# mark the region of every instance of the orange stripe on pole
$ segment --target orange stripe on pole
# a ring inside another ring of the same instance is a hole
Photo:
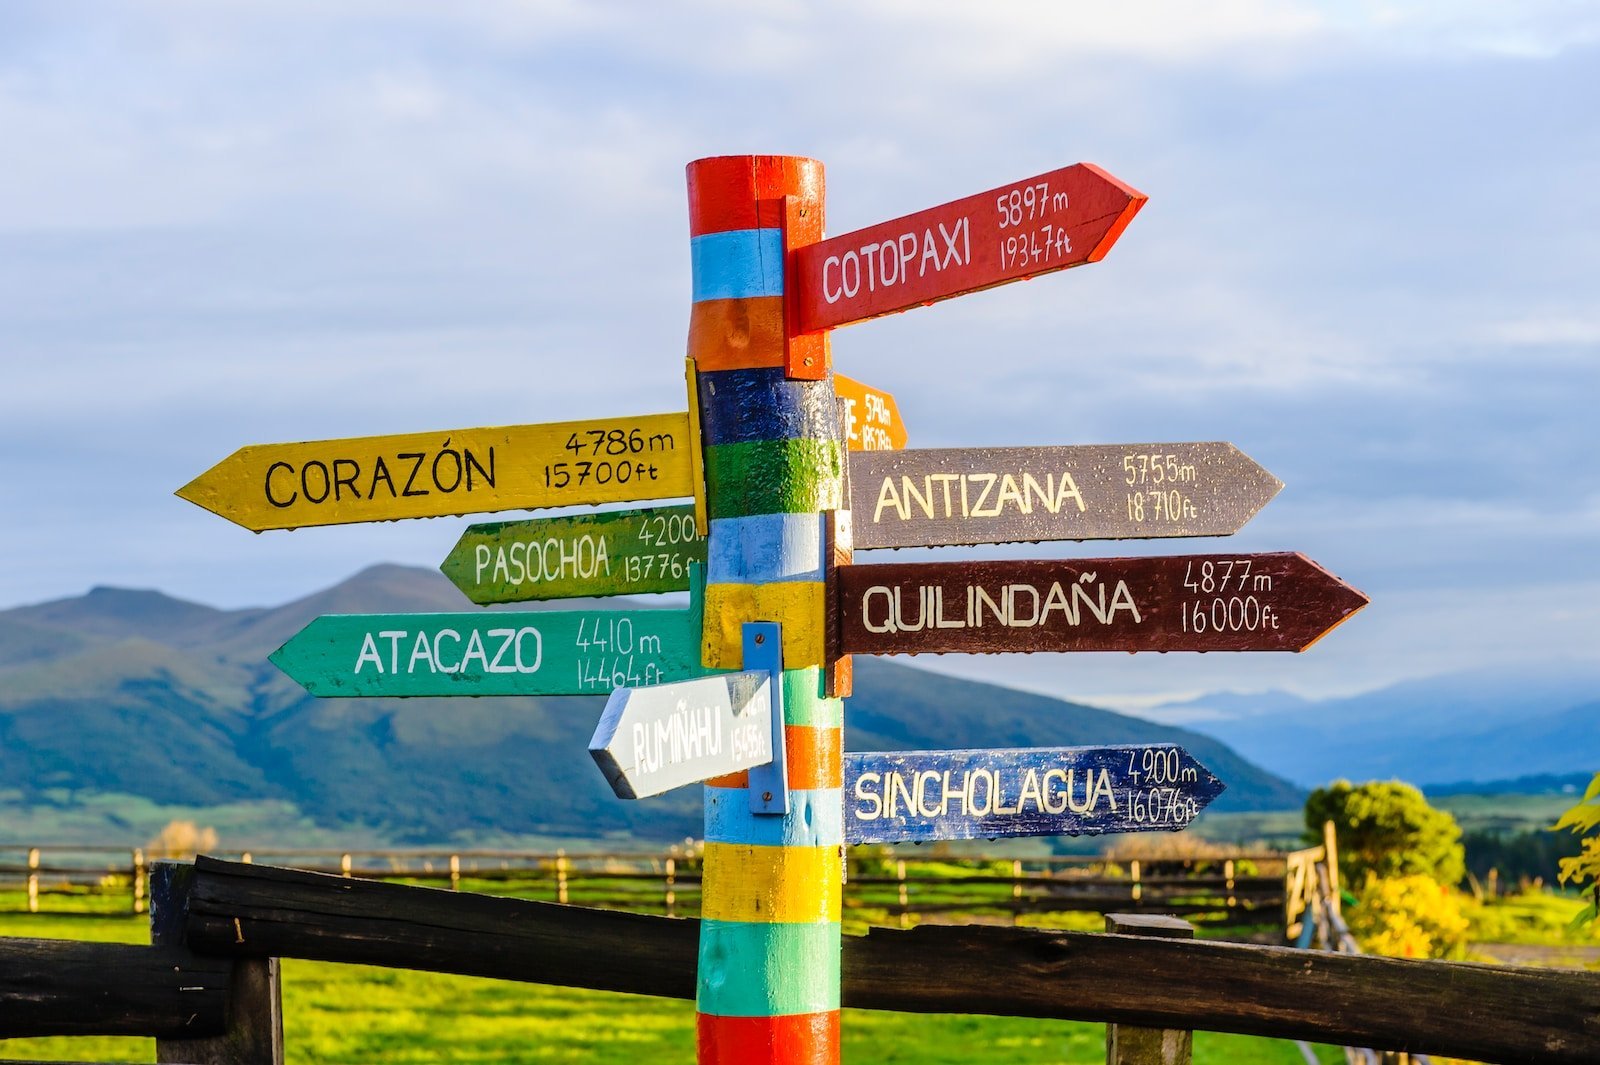
[[[704,1014],[697,1016],[698,1058],[701,1065],[750,1065],[753,1061],[771,1065],[836,1065],[839,1061],[839,1011],[767,1017],[726,1017]]]
[[[783,365],[785,330],[784,301],[782,295],[736,299],[716,299],[699,302],[692,306],[687,350],[701,371],[774,367]]]
[[[785,725],[785,741],[788,755],[789,787],[794,790],[806,790],[842,787],[842,730],[838,728]],[[705,782],[709,787],[742,788],[748,787],[748,772],[740,772],[712,778]]]

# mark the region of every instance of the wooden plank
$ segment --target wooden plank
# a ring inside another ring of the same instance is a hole
[[[893,395],[840,374],[834,374],[834,380],[839,410],[841,435],[851,452],[898,450],[905,448],[908,434]]]
[[[240,449],[176,491],[179,496],[254,531],[511,510],[691,497],[694,493],[693,452],[686,412],[642,416],[249,446]]]
[[[1279,492],[1283,484],[1232,445],[1221,441],[1016,448],[927,449],[850,455],[850,497],[856,548],[966,545],[1063,540],[1217,536],[1235,533]]]
[[[108,1035],[177,1037],[216,1034],[223,1030],[232,961],[225,958],[196,958],[181,950],[161,947],[24,938],[0,938],[0,1037]]]
[[[990,1014],[1176,1027],[1457,1056],[1488,1062],[1535,1061],[1589,1065],[1600,1058],[1600,984],[1591,973],[1336,954],[1292,948],[996,927],[923,925],[907,931],[880,929],[844,938],[844,1006],[909,1012]],[[379,883],[200,858],[190,904],[187,939],[196,950],[374,964],[687,999],[694,996],[698,922]]]
[[[1020,749],[849,753],[845,755],[845,836],[850,844],[1182,830],[1223,790],[1223,783],[1186,751],[1173,743]]]
[[[588,749],[617,796],[626,799],[642,798],[774,761],[772,673],[755,670],[656,686],[619,688],[610,695]]]
[[[474,603],[483,604],[688,591],[692,563],[706,563],[706,538],[697,531],[694,504],[479,524],[468,527],[442,563],[439,569]]]
[[[269,957],[235,957],[232,962],[226,1007],[226,1027],[215,1035],[156,1038],[156,1062],[180,1065],[285,1065],[280,959]],[[189,892],[194,876],[193,865],[159,861],[152,872],[150,928],[153,945],[178,949],[190,954],[184,936]]]
[[[1300,554],[1283,553],[1054,560],[853,565],[837,571],[842,652],[872,654],[1124,651],[1301,651],[1368,603],[1366,597]]]
[[[608,694],[616,688],[691,679],[713,672],[700,664],[700,616],[696,609],[368,615],[325,615],[312,621],[270,656],[270,660],[311,694],[324,697],[385,697]]]
[[[1092,164],[1080,163],[799,248],[795,251],[797,319],[801,333],[816,332],[1101,259],[1148,198]]]

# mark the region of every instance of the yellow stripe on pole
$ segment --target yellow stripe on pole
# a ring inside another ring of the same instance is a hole
[[[177,491],[177,495],[254,531],[512,510],[675,498],[693,496],[698,442],[692,441],[686,412],[635,417],[471,429],[243,447]]]
[[[783,663],[787,670],[824,665],[826,654],[825,625],[826,595],[824,583],[815,581],[790,581],[766,584],[708,584],[704,592],[703,663],[708,669],[741,669],[743,660],[742,629],[744,621],[757,619],[781,623]]]
[[[837,922],[841,919],[842,861],[839,847],[783,847],[707,842],[704,853],[705,877],[714,879],[720,889],[702,897],[702,916],[709,920],[747,922],[792,923],[828,921]]]

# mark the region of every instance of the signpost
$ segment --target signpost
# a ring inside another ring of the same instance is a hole
[[[696,449],[686,413],[242,447],[177,491],[179,496],[254,531],[510,510],[688,497],[695,494]]]
[[[634,800],[772,762],[772,674],[755,670],[650,687],[618,688],[610,697],[588,748],[618,797]]]
[[[1128,651],[1301,651],[1369,602],[1366,597],[1299,553],[1283,553],[1053,560],[854,565],[840,568],[837,605],[843,653],[873,654]]]
[[[379,615],[325,615],[314,620],[270,656],[271,661],[313,695],[327,697],[372,697],[578,695],[608,695],[614,688],[686,680],[716,672],[700,665],[701,614],[697,604],[689,610],[529,611]]]
[[[855,548],[965,545],[1064,540],[1231,535],[1243,526],[1281,489],[1282,483],[1229,443],[1205,442],[1010,448],[925,449],[853,455],[850,460],[852,521]]]
[[[845,834],[848,844],[892,843],[1022,836],[1065,835],[1182,830],[1224,789],[1224,784],[1180,746],[1169,744],[1020,749],[855,753],[845,754]]]
[[[1232,445],[1216,442],[903,451],[907,436],[892,395],[829,371],[828,329],[1104,258],[1147,197],[1085,162],[823,241],[823,166],[814,160],[772,155],[700,159],[688,167],[692,307],[687,351],[689,408],[685,413],[244,447],[179,490],[178,495],[253,530],[690,497],[696,504],[472,525],[440,567],[477,604],[690,590],[690,609],[322,616],[270,657],[314,696],[611,695],[589,749],[619,796],[636,799],[700,780],[707,783],[696,1032],[702,1065],[838,1060],[843,844],[1183,829],[1224,787],[1183,749],[1169,744],[840,755],[850,654],[1303,649],[1367,603],[1366,597],[1297,553],[852,565],[852,548],[1218,535],[1237,532],[1282,486]],[[839,441],[850,450],[848,500]]]
[[[871,387],[840,374],[835,374],[834,380],[841,420],[841,432],[848,450],[855,452],[897,450],[905,446],[908,435],[892,394]]]
[[[684,591],[689,590],[691,566],[706,563],[706,539],[697,531],[693,504],[470,525],[439,568],[471,601],[480,604]]]
[[[1148,198],[1092,164],[1081,163],[802,247],[795,252],[798,280],[796,311],[800,333],[812,333],[1102,259]]]

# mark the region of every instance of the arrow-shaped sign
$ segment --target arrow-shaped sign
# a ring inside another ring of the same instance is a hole
[[[534,611],[371,615],[324,615],[311,622],[270,656],[273,663],[313,695],[325,697],[395,697],[483,695],[606,695],[619,687],[687,680],[717,672],[701,666],[701,608],[697,602],[688,610]]]
[[[692,441],[687,413],[252,446],[243,447],[177,491],[177,495],[254,531],[499,511],[693,496],[697,441]]]
[[[1026,749],[853,753],[844,754],[845,834],[846,843],[892,843],[1021,836],[1068,835],[1182,830],[1225,788],[1221,781],[1178,745],[1167,744]]]
[[[1148,198],[1092,164],[1081,163],[800,248],[795,253],[798,282],[796,305],[800,332],[812,333],[1101,259]]]
[[[1010,448],[921,449],[850,456],[851,506],[855,548],[967,545],[1038,541],[1232,535],[1281,490],[1282,483],[1229,443],[1203,442]]]
[[[772,675],[762,669],[649,687],[622,687],[611,694],[588,749],[620,799],[642,798],[772,762]]]
[[[842,654],[989,653],[1052,651],[1301,651],[1369,602],[1366,597],[1299,553],[1281,553],[1055,560],[853,565],[838,568],[838,606]]]
[[[443,573],[472,601],[480,604],[682,591],[690,589],[690,567],[707,559],[706,540],[697,531],[693,504],[676,506],[470,525],[440,566]]]
[[[849,450],[853,452],[895,450],[905,447],[908,436],[893,395],[836,373],[834,380],[840,410],[841,434]]]

